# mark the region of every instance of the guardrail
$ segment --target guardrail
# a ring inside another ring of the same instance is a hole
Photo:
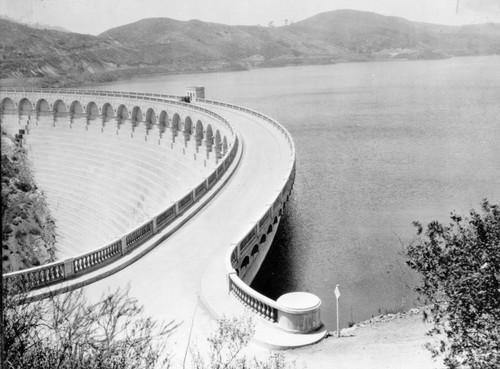
[[[238,256],[246,252],[248,248],[261,234],[266,232],[265,226],[269,223],[273,222],[273,218],[279,215],[279,209],[284,206],[293,187],[296,173],[295,146],[292,138],[289,132],[275,120],[258,112],[232,104],[203,99],[198,99],[198,101],[241,111],[259,118],[269,123],[285,135],[290,146],[292,163],[288,177],[282,186],[278,190],[278,195],[253,228],[236,245],[232,246],[226,255],[225,265],[227,270],[229,291],[244,305],[260,317],[273,323],[278,323],[283,330],[291,330],[297,333],[307,333],[318,328],[319,320],[319,305],[305,309],[294,309],[283,305],[267,297],[256,291],[248,285],[237,275],[236,270],[240,259]],[[299,321],[303,320],[314,321],[313,325],[307,325],[299,328],[290,323],[290,316],[299,316]],[[285,323],[280,322],[281,318]]]
[[[222,117],[208,109],[185,103],[169,100],[166,96],[170,98],[179,98],[176,96],[152,94],[105,92],[99,91],[98,96],[110,96],[152,101],[169,104],[180,105],[189,109],[201,111],[213,116],[229,128],[234,140],[231,148],[212,173],[204,181],[174,204],[159,214],[125,235],[120,239],[114,241],[110,244],[82,255],[36,267],[4,274],[3,279],[8,284],[23,284],[28,286],[32,289],[37,289],[49,286],[99,269],[117,260],[143,244],[150,238],[169,225],[178,218],[190,207],[201,199],[216,184],[233,162],[239,146],[239,138],[232,126]],[[34,89],[30,90],[2,89],[0,93],[4,94],[8,92],[17,93],[29,93],[86,94],[87,90],[72,90]]]

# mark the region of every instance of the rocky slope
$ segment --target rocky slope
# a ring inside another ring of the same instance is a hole
[[[55,224],[50,215],[44,196],[37,188],[33,180],[25,151],[13,138],[2,131],[1,138],[1,171],[2,185],[1,189],[2,211],[2,269],[3,273],[14,271],[43,264],[54,260],[55,256],[54,248],[55,240]]]
[[[401,18],[384,16],[366,12],[343,10],[319,14],[297,23],[283,27],[232,26],[196,21],[179,21],[167,18],[146,19],[109,30],[98,36],[94,36],[48,30],[39,30],[0,18],[0,53],[2,86],[19,83],[20,79],[36,85],[59,85],[76,84],[88,81],[105,81],[151,73],[170,73],[239,70],[248,68],[297,64],[332,63],[336,62],[398,59],[441,58],[460,55],[500,54],[500,24],[493,24],[457,27],[444,26],[411,22]]]

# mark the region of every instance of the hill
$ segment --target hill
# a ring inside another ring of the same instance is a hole
[[[143,19],[137,22],[114,28],[95,36],[49,30],[39,30],[4,19],[0,19],[0,31],[2,35],[0,42],[2,84],[17,83],[20,78],[39,85],[76,84],[88,81],[104,81],[150,73],[171,73],[240,70],[249,68],[298,64],[305,64],[396,59],[427,59],[466,55],[500,54],[500,24],[491,24],[454,27],[411,22],[402,18],[384,16],[373,13],[348,10],[341,10],[319,14],[288,26],[276,27],[244,26],[231,26],[194,20],[180,21],[168,18]]]

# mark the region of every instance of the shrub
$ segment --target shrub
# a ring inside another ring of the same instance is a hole
[[[251,369],[289,369],[297,367],[295,363],[286,360],[283,354],[274,354],[268,357],[267,360],[261,361],[254,358],[250,359],[240,353],[249,343],[255,332],[255,325],[251,317],[237,317],[229,318],[223,317],[217,321],[217,326],[214,332],[207,338],[208,344],[208,351],[203,354],[195,347],[191,349],[192,367],[198,369],[238,369],[242,368]]]
[[[41,231],[40,229],[36,227],[32,227],[29,231],[30,234],[36,236],[41,235]]]
[[[482,215],[472,210],[467,220],[456,214],[452,214],[450,223],[447,227],[435,221],[428,224],[426,234],[407,248],[408,265],[421,273],[423,281],[417,290],[432,301],[431,310],[435,324],[430,334],[441,334],[443,338],[437,347],[429,346],[434,355],[444,355],[444,363],[449,368],[494,369],[500,368],[500,209],[497,205],[491,205],[484,199]],[[420,224],[416,223],[419,235],[423,230]]]
[[[97,303],[89,303],[84,297],[82,290],[36,302],[26,303],[26,293],[21,293],[16,300],[4,290],[4,329],[3,333],[4,345],[4,368],[102,368],[106,369],[153,368],[158,365],[168,367],[169,359],[165,352],[166,340],[176,328],[173,322],[163,324],[142,315],[143,309],[136,300],[128,296],[128,289],[105,293]],[[9,286],[10,292],[15,292],[13,286]]]

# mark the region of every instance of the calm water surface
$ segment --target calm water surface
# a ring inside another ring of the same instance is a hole
[[[291,132],[297,147],[297,176],[290,202],[271,250],[253,286],[273,299],[294,290],[314,292],[323,300],[322,319],[330,330],[334,328],[335,318],[333,289],[338,282],[341,290],[340,313],[343,327],[351,320],[360,321],[382,312],[410,308],[416,304],[413,288],[417,278],[405,265],[402,249],[416,234],[410,222],[417,220],[426,223],[434,219],[446,222],[451,211],[466,212],[472,208],[479,209],[483,197],[500,204],[500,56],[426,61],[381,62],[263,69],[244,72],[158,76],[97,86],[101,89],[183,94],[186,86],[205,85],[207,98],[248,106],[278,120]]]

